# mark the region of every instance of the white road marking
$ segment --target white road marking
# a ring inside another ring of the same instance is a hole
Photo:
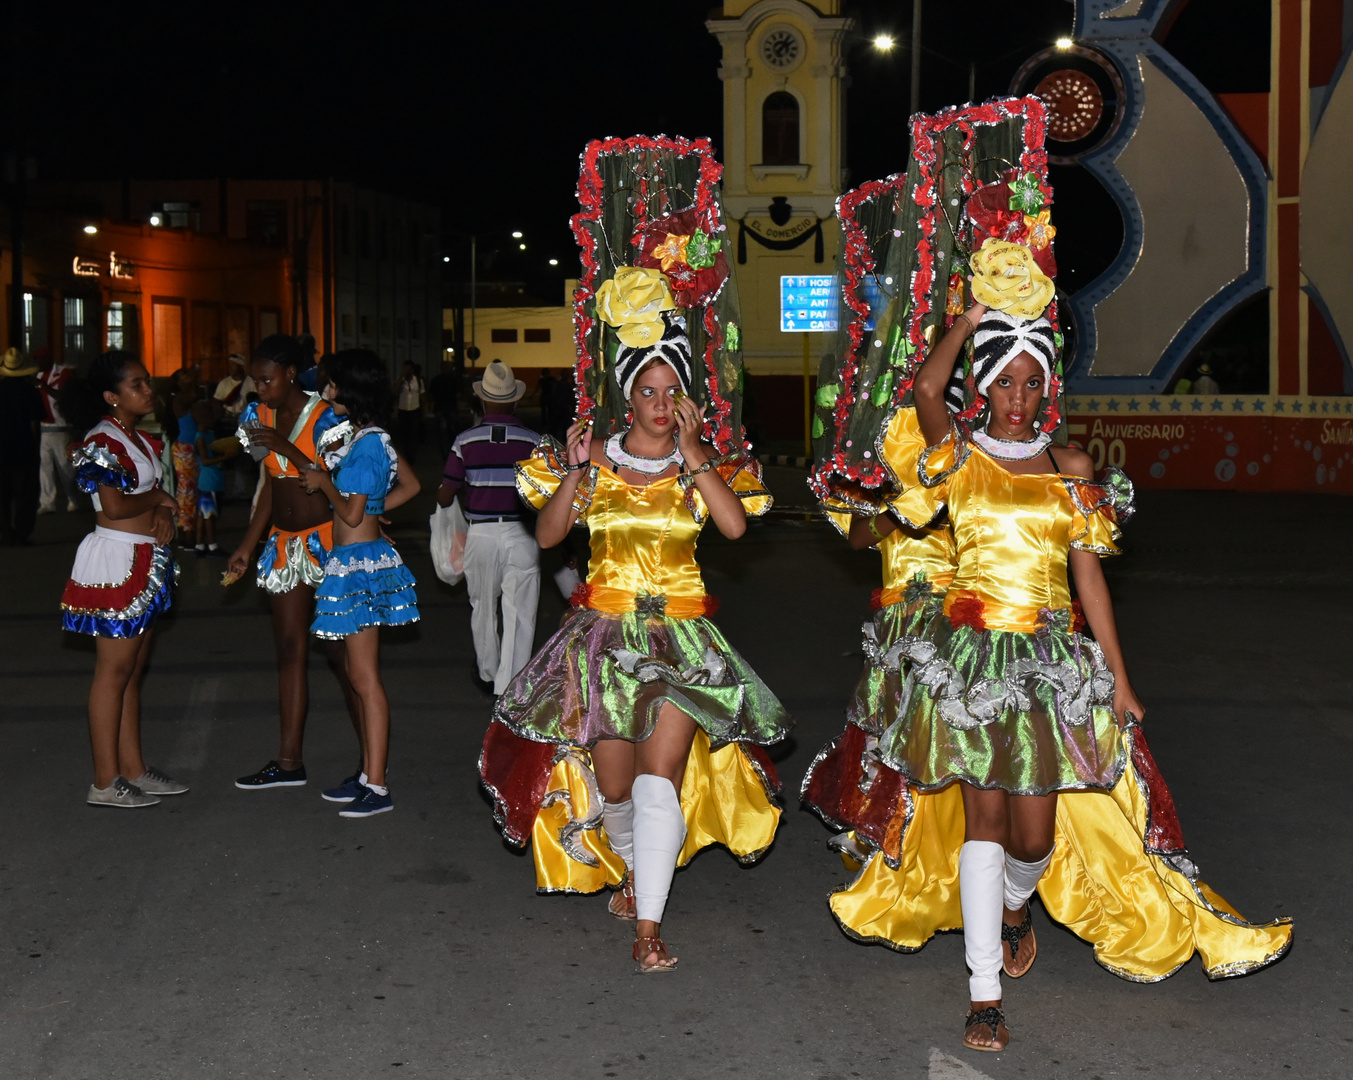
[[[976,1069],[964,1061],[949,1055],[936,1048],[931,1048],[928,1076],[930,1080],[992,1080],[988,1075]]]

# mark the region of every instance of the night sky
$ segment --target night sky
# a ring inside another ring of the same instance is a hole
[[[645,4],[589,0],[585,3],[320,5],[8,5],[2,144],[38,159],[39,177],[125,176],[339,177],[442,205],[448,249],[454,253],[467,232],[524,230],[529,244],[523,256],[506,244],[492,275],[521,280],[554,303],[562,277],[577,271],[570,232],[579,151],[590,137],[660,132],[722,139],[722,100],[717,42],[702,25],[711,7],[698,3]],[[1071,29],[1073,7],[1064,0],[947,3],[931,0],[924,11],[922,108],[929,111],[967,98],[967,60],[976,59],[978,99],[1004,92],[1022,60]],[[855,183],[904,168],[911,3],[870,1],[850,5],[861,38],[851,45],[846,158]],[[1201,55],[1217,54],[1218,39],[1207,23],[1217,10],[1268,9],[1256,0],[1194,0],[1175,31]],[[1069,177],[1062,211],[1094,219],[1107,204]],[[902,43],[887,55],[872,51],[867,39],[886,30]],[[1251,51],[1266,62],[1267,26],[1260,22]],[[1116,249],[1118,229],[1111,221],[1098,245]]]

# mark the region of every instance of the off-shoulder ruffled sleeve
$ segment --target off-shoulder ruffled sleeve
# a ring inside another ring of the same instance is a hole
[[[100,485],[123,491],[134,491],[138,485],[137,469],[126,448],[120,441],[103,432],[97,432],[90,436],[72,451],[71,462],[75,470],[75,480],[80,490],[87,494],[94,494]]]
[[[773,497],[765,485],[759,460],[745,453],[728,454],[716,459],[714,468],[730,489],[740,500],[746,514],[750,517],[760,517],[767,513],[773,504]],[[682,473],[678,479],[686,494],[686,504],[696,521],[703,522],[707,515],[707,506],[696,485],[695,478],[689,473]]]
[[[541,511],[557,490],[569,471],[562,446],[553,437],[545,436],[529,457],[517,463],[515,470],[516,485],[521,498],[537,512]],[[599,468],[593,463],[586,471],[575,492],[573,508],[583,520],[590,506]]]
[[[345,494],[362,494],[377,499],[383,499],[394,486],[397,466],[397,459],[387,434],[382,431],[355,438],[333,473],[335,487]]]
[[[1070,537],[1070,547],[1103,555],[1119,554],[1117,542],[1121,535],[1120,525],[1128,520],[1135,510],[1135,491],[1129,478],[1117,467],[1108,467],[1097,483],[1069,476],[1063,478],[1072,504],[1073,519]]]
[[[942,442],[933,448],[927,446],[914,409],[906,408],[898,411],[890,422],[880,448],[882,459],[892,472],[897,487],[884,497],[884,507],[906,526],[918,530],[930,524],[945,507],[948,495],[946,481],[966,461],[968,448],[953,427]]]

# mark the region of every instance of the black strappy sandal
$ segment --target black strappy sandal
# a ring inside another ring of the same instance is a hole
[[[986,1052],[1002,1052],[1008,1045],[1008,1030],[1007,1041],[1004,1045],[996,1045],[1000,1028],[1005,1022],[1003,1012],[997,1007],[988,1007],[984,1009],[969,1012],[965,1020],[963,1044],[966,1048]],[[992,1044],[984,1045],[975,1044],[968,1041],[967,1032],[975,1026],[988,1026],[991,1031]]]
[[[1028,972],[1037,956],[1037,941],[1033,933],[1031,915],[1031,905],[1026,902],[1024,918],[1018,925],[1013,926],[1002,922],[1001,935],[1002,942],[1009,945],[1009,959],[1003,959],[1003,970],[1008,977],[1018,979]],[[1023,942],[1026,936],[1029,940],[1028,948],[1032,951],[1027,963],[1022,969],[1014,969]]]

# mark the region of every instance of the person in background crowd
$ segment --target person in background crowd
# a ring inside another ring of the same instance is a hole
[[[186,364],[171,376],[170,385],[169,412],[176,424],[176,429],[165,432],[173,437],[171,449],[175,475],[175,496],[178,506],[176,525],[181,543],[186,544],[195,530],[197,511],[197,487],[199,464],[195,447],[197,431],[191,411],[199,398],[196,371]]]
[[[388,369],[376,354],[366,349],[342,350],[326,361],[326,372],[332,379],[332,408],[347,418],[348,436],[337,445],[321,443],[320,462],[302,473],[306,492],[325,495],[333,508],[333,547],[325,566],[325,576],[316,594],[316,614],[309,631],[324,640],[342,642],[346,672],[358,698],[363,765],[358,775],[324,794],[326,800],[345,804],[339,816],[358,819],[394,809],[386,779],[390,717],[379,666],[380,626],[408,625],[419,620],[414,578],[380,527],[380,516],[416,495],[421,487],[410,469],[401,473],[399,457],[377,420],[388,413]]]
[[[537,392],[540,411],[540,425],[542,432],[551,432],[551,408],[555,385],[557,381],[549,369],[543,369],[540,374],[537,386]]]
[[[249,399],[256,391],[252,377],[248,374],[245,356],[235,352],[227,359],[228,373],[217,385],[213,396],[215,401],[219,403],[224,419],[230,422],[230,427],[233,432],[238,418]]]
[[[317,462],[324,437],[341,422],[330,406],[315,393],[300,389],[300,373],[310,359],[294,338],[282,334],[268,336],[255,347],[251,370],[260,400],[243,410],[237,436],[250,454],[258,453],[264,480],[243,541],[227,561],[227,574],[237,578],[245,574],[261,539],[268,536],[256,566],[256,584],[270,595],[278,680],[280,743],[278,755],[255,773],[236,779],[236,787],[246,791],[306,785],[302,747],[309,700],[307,631],[313,615],[315,590],[324,579],[324,567],[333,546],[333,522],[327,498],[304,489],[302,469]],[[342,644],[332,641],[326,650],[360,740],[359,703],[346,674]]]
[[[411,464],[416,464],[417,449],[421,441],[422,416],[426,387],[415,364],[406,360],[403,366],[403,373],[397,388],[398,433],[401,451]]]
[[[1198,367],[1196,377],[1193,381],[1193,393],[1199,395],[1215,395],[1221,392],[1220,386],[1213,376],[1210,365],[1203,363]]]
[[[216,521],[219,515],[219,494],[224,490],[224,473],[222,466],[227,458],[213,454],[210,448],[215,420],[215,407],[213,402],[203,400],[195,404],[191,413],[196,427],[195,449],[199,463],[198,486],[198,506],[195,524],[195,551],[198,558],[207,555],[224,555],[216,540]]]
[[[33,358],[39,366],[38,387],[44,404],[44,415],[41,423],[40,454],[40,495],[39,513],[55,512],[59,506],[61,495],[65,494],[65,508],[68,512],[76,509],[74,474],[68,456],[72,430],[58,408],[57,397],[75,374],[75,368],[70,365],[53,363],[49,349],[44,347],[34,351]]]
[[[37,367],[25,359],[16,348],[11,347],[0,362],[0,542],[11,545],[28,545],[35,525],[39,498],[40,427],[44,415],[43,399],[34,382]]]
[[[472,607],[472,634],[478,663],[472,679],[485,694],[499,695],[532,657],[539,584],[539,547],[525,524],[526,510],[516,493],[515,464],[530,457],[540,440],[537,434],[516,421],[514,404],[525,394],[525,385],[501,360],[494,360],[472,388],[486,410],[481,422],[463,432],[455,439],[436,498],[439,505],[447,507],[463,487],[462,506],[469,526],[464,555],[465,580]]]
[[[430,381],[428,389],[432,404],[437,431],[439,456],[443,460],[448,456],[457,430],[457,410],[460,379],[453,360],[444,358],[439,373]]]
[[[62,598],[62,629],[95,638],[95,668],[88,701],[88,718],[95,777],[85,799],[89,805],[128,808],[152,807],[164,796],[185,794],[189,787],[143,761],[140,733],[140,688],[150,649],[154,621],[171,607],[178,570],[169,546],[174,534],[175,500],[161,488],[160,444],[136,429],[139,420],[155,411],[155,399],[148,372],[132,353],[113,351],[97,357],[78,397],[70,398],[70,413],[84,437],[72,455],[78,484],[93,497],[96,527],[80,544]]]

